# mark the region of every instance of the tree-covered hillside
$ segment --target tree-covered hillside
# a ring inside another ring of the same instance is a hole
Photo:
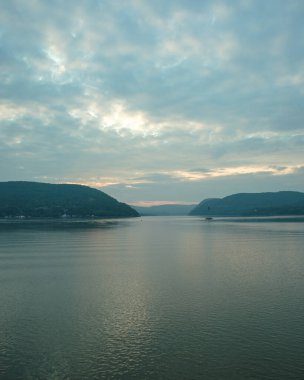
[[[0,182],[0,217],[14,217],[18,216],[33,217],[89,217],[93,216],[98,217],[135,217],[140,215],[136,211],[126,204],[120,202],[101,191],[86,186],[66,184],[54,184],[31,182],[15,181],[17,182]]]
[[[304,193],[292,191],[282,191],[278,192],[254,193],[246,193],[234,194],[221,199],[217,198],[207,199],[203,201],[190,212],[190,215],[223,216],[262,216],[285,215],[304,215]]]

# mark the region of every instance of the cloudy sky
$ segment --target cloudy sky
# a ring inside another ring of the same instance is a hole
[[[2,0],[0,7],[0,180],[28,180],[56,183],[79,183],[98,188],[122,201],[130,203],[198,202],[207,197],[224,196],[232,193],[286,190],[304,190],[304,0],[165,0]]]

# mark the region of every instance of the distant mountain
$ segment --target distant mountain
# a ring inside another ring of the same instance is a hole
[[[15,217],[19,216],[32,217],[89,217],[93,216],[98,217],[136,217],[140,215],[132,208],[126,204],[120,202],[101,191],[86,186],[67,184],[54,184],[31,182],[15,181],[17,182],[0,182],[0,217]]]
[[[140,215],[145,216],[177,216],[188,215],[195,205],[169,204],[165,204],[163,205],[152,206],[144,207],[136,206],[132,206]]]
[[[243,193],[235,194],[222,198],[215,198],[205,199],[190,212],[190,215],[223,216],[262,216],[285,215],[304,215],[304,193],[292,191],[281,191],[279,192],[253,193]]]

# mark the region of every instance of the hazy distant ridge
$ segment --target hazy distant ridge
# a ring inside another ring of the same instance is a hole
[[[188,215],[195,205],[194,204],[190,205],[176,204],[163,204],[165,205],[145,206],[147,207],[139,206],[132,206],[140,215],[145,216],[177,216]]]
[[[15,181],[17,182],[0,182],[0,217],[15,217],[19,216],[34,217],[87,217],[91,216],[102,217],[134,217],[139,216],[135,210],[126,204],[120,202],[99,190],[80,185],[64,184],[52,184],[44,183]]]
[[[222,198],[223,199],[217,198],[205,199],[190,212],[190,215],[230,216],[255,216],[290,215],[304,215],[304,193],[292,191],[282,191],[278,192],[252,193],[243,193],[235,194]]]

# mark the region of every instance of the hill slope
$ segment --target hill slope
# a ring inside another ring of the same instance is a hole
[[[15,181],[17,182],[0,182],[0,217],[14,216],[49,217],[60,217],[64,215],[76,217],[87,217],[93,215],[97,217],[134,217],[139,216],[137,212],[129,206],[120,202],[101,191],[86,186],[65,184],[54,184],[31,182]]]
[[[234,194],[221,199],[219,198],[207,199],[203,201],[190,212],[190,215],[230,216],[260,216],[283,215],[304,215],[304,193],[292,191],[281,191],[279,192],[255,193],[246,193]]]

